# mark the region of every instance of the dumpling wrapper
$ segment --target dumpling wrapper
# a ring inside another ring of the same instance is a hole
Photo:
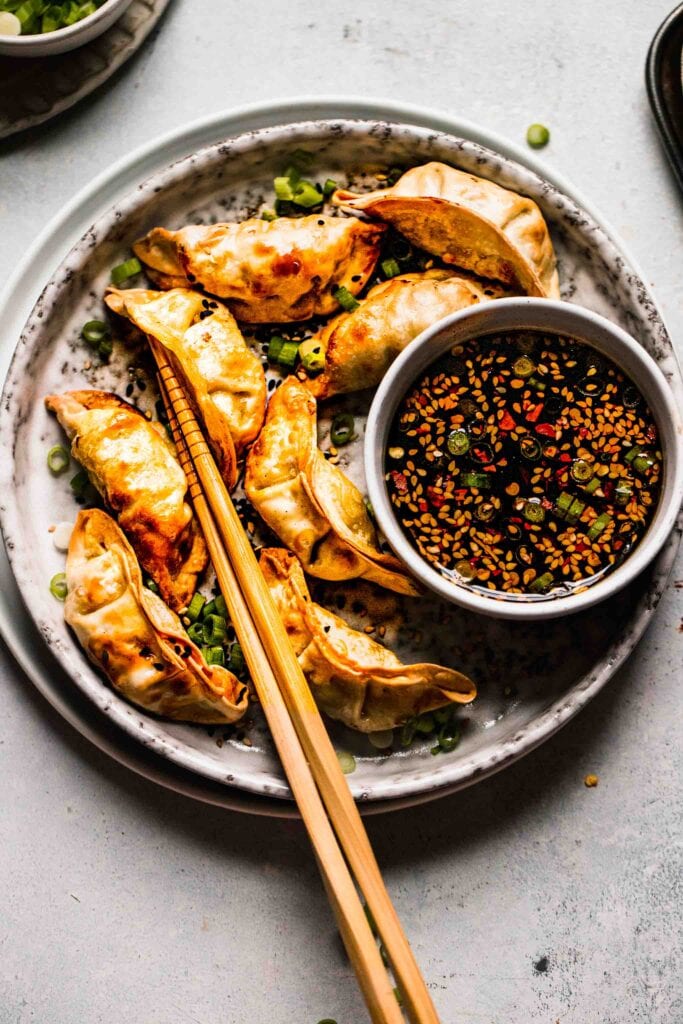
[[[206,568],[208,557],[204,540],[186,497],[187,481],[161,424],[150,421],[115,394],[97,390],[82,390],[47,396],[44,404],[55,414],[72,442],[71,453],[82,465],[107,505],[117,514],[119,524],[128,537],[143,568],[157,584],[165,601],[177,610],[184,608],[196,590],[197,577]]]
[[[97,509],[79,512],[71,538],[66,564],[67,594],[64,612],[66,622],[73,629],[89,659],[106,675],[116,690],[133,703],[166,718],[182,721],[208,724],[231,723],[243,717],[248,705],[247,687],[223,666],[208,666],[195,644],[189,639],[178,618],[159,597],[144,587],[135,554],[121,531],[107,514]]]
[[[391,224],[413,243],[445,261],[484,277],[519,286],[527,295],[559,298],[559,286],[554,252],[547,226],[539,208],[534,201],[487,180],[438,162],[432,162],[407,171],[392,187],[362,194],[340,189],[333,194],[333,202],[347,210],[365,213]]]
[[[278,218],[273,221],[252,219],[237,223],[187,226],[177,231],[155,228],[133,246],[134,252],[146,266],[149,277],[162,288],[200,286],[207,292],[226,300],[238,320],[254,323],[302,321],[316,315],[326,315],[339,311],[339,305],[332,292],[341,285],[354,295],[363,289],[376,263],[385,226],[349,218],[312,215],[301,218]]]
[[[222,475],[231,489],[237,480],[237,463],[245,448],[258,435],[265,413],[267,389],[261,360],[249,349],[233,316],[225,306],[188,288],[176,288],[164,293],[139,289],[120,290],[110,289],[105,297],[106,304],[115,312],[127,317],[140,329],[160,342],[170,353],[204,425]]]
[[[476,697],[476,687],[472,681],[457,671],[433,664],[404,665],[394,653],[365,634],[352,629],[340,618],[311,600],[301,565],[295,556],[281,549],[262,549],[260,566],[317,704],[326,714],[353,729],[363,732],[391,729],[402,724],[411,717],[453,703],[469,703]]]
[[[247,457],[244,487],[246,495],[256,510],[284,544],[300,558],[307,572],[326,580],[347,580],[362,577],[399,593],[414,594],[420,591],[394,556],[380,551],[376,532],[370,520],[360,491],[338,468],[327,461],[317,445],[316,403],[304,385],[290,375],[271,397],[264,426]]]
[[[499,286],[467,279],[447,270],[434,269],[423,273],[406,273],[380,283],[370,290],[357,309],[340,315],[321,328],[316,335],[325,351],[326,358],[324,371],[307,381],[307,387],[316,398],[320,399],[377,385],[393,361],[414,338],[429,326],[450,313],[503,294]]]

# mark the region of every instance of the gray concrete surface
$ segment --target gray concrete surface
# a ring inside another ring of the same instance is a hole
[[[252,819],[202,806],[146,783],[102,756],[59,720],[2,651],[2,725],[0,729],[0,1024],[244,1024],[314,1024],[325,1016],[349,1024],[368,1019],[340,947],[299,825]],[[646,47],[672,0],[581,0],[571,3],[435,0],[360,3],[176,0],[149,44],[106,88],[57,121],[0,148],[0,280],[48,218],[83,184],[128,149],[195,116],[245,102],[311,93],[349,92],[429,104],[467,116],[520,141],[529,122],[543,120],[553,131],[545,157],[591,197],[627,240],[655,289],[678,344],[683,326],[683,209],[649,115],[642,79]],[[632,658],[598,700],[555,739],[501,776],[431,806],[372,820],[368,826],[393,896],[426,973],[444,1024],[679,1024],[683,1019],[681,968],[681,592],[672,582],[651,628]],[[583,787],[586,772],[600,775],[597,789]],[[683,580],[680,559],[672,580]]]

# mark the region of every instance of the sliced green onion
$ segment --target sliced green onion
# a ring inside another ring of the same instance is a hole
[[[293,368],[297,362],[299,349],[299,343],[291,341],[285,341],[280,350],[278,358],[278,364],[284,367]]]
[[[417,717],[415,721],[415,727],[417,732],[426,735],[430,734],[434,731],[436,723],[432,714],[428,712]]]
[[[526,138],[527,144],[533,148],[542,148],[547,145],[550,139],[550,131],[545,125],[538,123],[534,123],[527,128]]]
[[[465,454],[470,449],[470,442],[469,437],[465,430],[459,429],[451,431],[447,440],[447,447],[450,453],[457,456]]]
[[[624,456],[626,463],[631,464],[634,460],[641,452],[641,446],[639,445],[634,447]]]
[[[210,615],[204,618],[203,623],[204,632],[208,645],[223,644],[227,639],[227,623],[225,619],[218,615]]]
[[[461,474],[461,482],[463,486],[476,488],[486,490],[491,488],[491,482],[489,474],[472,471],[468,471]]]
[[[53,576],[50,582],[49,587],[50,591],[54,597],[61,601],[65,600],[68,590],[66,580],[66,576],[64,572],[60,572]]]
[[[188,636],[192,642],[200,646],[202,646],[205,642],[206,638],[203,624],[199,622],[195,622],[187,629]]]
[[[268,221],[273,221],[277,219],[277,213],[273,210],[269,208],[265,208],[261,214],[261,220]]]
[[[337,755],[342,772],[346,775],[353,773],[356,768],[356,760],[352,754],[344,751],[337,751]]]
[[[532,376],[528,379],[528,383],[537,390],[542,392],[546,390],[546,383],[542,380],[536,376]]]
[[[552,574],[548,572],[546,572],[534,580],[530,585],[530,591],[537,593],[546,593],[550,588],[554,582],[554,578]]]
[[[234,673],[238,675],[245,670],[246,665],[242,648],[240,644],[235,641],[230,648],[229,657],[229,666]]]
[[[596,493],[600,488],[600,477],[595,476],[587,482],[584,487],[584,490],[587,494],[592,495]]]
[[[579,483],[587,483],[593,476],[595,469],[590,463],[583,459],[577,459],[572,464],[570,471],[572,478]]]
[[[409,718],[402,726],[400,734],[400,743],[405,748],[409,747],[412,743],[416,732],[416,720],[413,718]]]
[[[208,665],[216,665],[225,666],[225,653],[222,646],[208,646],[205,650],[205,660]]]
[[[303,179],[297,186],[294,192],[293,201],[297,206],[307,209],[317,206],[323,202],[323,195],[314,184]]]
[[[483,522],[490,522],[495,517],[496,509],[494,505],[490,502],[483,502],[476,507],[475,513],[478,519]]]
[[[376,749],[383,750],[390,748],[393,742],[393,730],[389,729],[387,730],[381,730],[369,733],[368,736],[369,743]]]
[[[298,185],[302,178],[301,172],[298,166],[292,164],[287,167],[284,173],[284,176],[288,181],[293,189]]]
[[[47,464],[51,473],[56,476],[62,475],[68,469],[70,462],[70,453],[61,445],[55,445],[47,452]]]
[[[196,622],[199,618],[206,601],[205,597],[199,593],[195,593],[192,598],[184,614],[189,618],[191,622]]]
[[[539,524],[543,522],[545,518],[545,510],[539,501],[526,501],[523,511],[524,518],[529,522],[533,524]]]
[[[522,456],[529,461],[536,461],[541,457],[542,451],[542,445],[538,439],[530,435],[524,435],[520,442],[520,451]]]
[[[107,361],[113,352],[113,341],[109,338],[104,337],[97,347],[98,354],[103,361]]]
[[[277,335],[273,335],[270,339],[267,351],[267,357],[269,361],[274,362],[278,361],[281,350],[285,343],[285,339]]]
[[[394,257],[383,260],[381,264],[381,268],[384,275],[387,279],[393,278],[401,273],[401,268],[397,260]]]
[[[588,536],[589,540],[593,541],[597,539],[612,521],[611,516],[607,513],[602,513],[592,524],[588,530]]]
[[[89,484],[89,476],[85,470],[80,470],[70,481],[70,486],[75,497],[80,499],[84,496]]]
[[[277,199],[284,201],[292,201],[294,198],[294,191],[289,177],[285,176],[279,176],[274,178],[274,189]]]
[[[315,158],[314,154],[308,151],[297,148],[291,155],[291,159],[294,165],[306,169],[310,168]]]
[[[469,581],[476,577],[476,571],[469,561],[466,559],[462,559],[455,563],[454,569],[460,576]]]
[[[513,372],[515,376],[522,379],[526,379],[532,377],[536,368],[536,364],[527,355],[523,355],[518,357],[513,364]]]
[[[142,271],[142,265],[136,257],[133,257],[114,267],[111,272],[111,279],[115,285],[119,285]]]
[[[110,335],[110,331],[108,325],[104,322],[100,320],[92,320],[85,323],[81,330],[81,336],[86,342],[94,347],[98,347],[101,342]]]
[[[201,615],[204,621],[208,616],[220,614],[219,613],[216,603],[216,599],[215,598],[208,602],[207,602],[203,608]]]
[[[155,594],[159,594],[159,587],[151,577],[145,577],[143,580],[143,586],[150,591]]]
[[[575,524],[578,520],[586,507],[586,503],[579,498],[575,498],[567,512],[565,518],[567,523],[571,525]]]
[[[458,723],[452,720],[443,724],[438,734],[437,745],[430,750],[433,755],[443,752],[446,753],[452,752],[459,744],[461,737],[461,731]]]
[[[324,347],[321,341],[315,338],[311,338],[302,342],[299,346],[299,357],[303,366],[308,372],[313,373],[321,371],[325,367],[326,355]]]
[[[323,189],[323,195],[327,198],[333,194],[338,188],[338,183],[333,179],[329,178],[324,182]]]
[[[631,486],[625,483],[621,483],[616,486],[615,493],[615,499],[616,503],[622,506],[628,504],[633,494]]]
[[[345,286],[340,286],[333,290],[333,296],[342,308],[348,312],[351,312],[359,307],[360,303],[356,299]]]
[[[565,491],[558,496],[556,503],[556,514],[562,518],[566,515],[574,500],[574,496]]]
[[[338,446],[347,444],[355,437],[354,430],[354,419],[352,415],[347,413],[343,413],[335,416],[332,422],[330,430],[330,440],[334,446]]]
[[[227,605],[225,599],[222,594],[219,593],[215,598],[214,601],[216,612],[219,615],[227,619],[228,612]]]
[[[632,464],[633,468],[639,473],[645,473],[655,465],[655,459],[651,456],[644,452],[642,452],[633,459]]]

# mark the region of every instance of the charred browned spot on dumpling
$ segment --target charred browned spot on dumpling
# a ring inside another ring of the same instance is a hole
[[[452,703],[469,703],[476,695],[476,688],[470,679],[455,670],[432,664],[403,665],[393,653],[366,634],[352,629],[340,618],[310,599],[301,563],[287,551],[272,548],[261,551],[260,566],[317,703],[325,713],[352,728],[365,732],[394,728],[414,715]]]

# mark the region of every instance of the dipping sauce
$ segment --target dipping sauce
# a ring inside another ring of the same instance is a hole
[[[655,421],[638,388],[615,364],[582,342],[532,331],[475,338],[438,359],[411,387],[394,416],[385,458],[385,479],[396,516],[412,545],[438,571],[473,590],[509,599],[548,599],[588,587],[623,562],[645,533],[656,509],[660,491],[662,458]]]

